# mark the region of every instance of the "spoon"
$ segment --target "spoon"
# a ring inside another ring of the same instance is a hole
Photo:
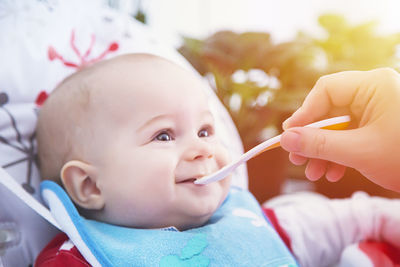
[[[214,173],[203,177],[194,181],[195,184],[207,184],[218,181],[225,178],[241,164],[258,155],[266,151],[280,146],[280,141],[281,135],[278,135],[267,140],[254,147],[242,155],[238,158]],[[347,128],[351,119],[349,115],[344,116],[336,117],[323,120],[306,125],[305,127],[317,128],[333,130],[339,130]]]

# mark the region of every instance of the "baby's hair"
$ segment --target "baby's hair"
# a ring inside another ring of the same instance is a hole
[[[156,56],[147,54],[128,54],[99,62],[84,68],[74,73],[61,82],[48,98],[40,109],[36,131],[38,147],[38,160],[40,172],[42,179],[48,179],[60,183],[60,171],[65,163],[71,160],[84,160],[84,156],[91,148],[88,143],[96,132],[90,130],[91,117],[96,113],[92,111],[96,104],[96,90],[102,87],[100,80],[107,75],[108,72],[117,71],[112,67],[117,63],[140,63],[144,61],[154,60],[159,61],[167,61]]]
[[[38,119],[36,132],[38,145],[38,160],[40,172],[43,179],[50,179],[59,182],[59,172],[63,165],[74,152],[77,144],[73,144],[76,137],[76,130],[82,126],[82,120],[86,113],[86,109],[90,101],[90,91],[88,87],[87,79],[93,71],[92,67],[88,67],[69,76],[53,91],[40,109]]]

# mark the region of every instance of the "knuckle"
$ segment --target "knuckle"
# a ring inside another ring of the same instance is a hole
[[[314,150],[314,154],[316,158],[321,158],[326,150],[327,141],[325,135],[319,132],[315,134],[314,141],[314,145],[315,143]]]
[[[400,81],[400,76],[398,72],[393,69],[388,67],[386,67],[382,68],[376,69],[377,78],[383,79],[386,83],[391,84],[398,84]]]
[[[319,77],[315,85],[315,87],[322,88],[324,88],[327,80],[329,79],[329,75],[323,75],[325,76],[321,76],[320,79]]]
[[[376,72],[380,73],[382,75],[390,77],[391,76],[397,73],[395,70],[389,67],[384,67],[376,69]]]

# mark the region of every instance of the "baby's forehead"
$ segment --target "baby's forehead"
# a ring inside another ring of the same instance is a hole
[[[113,61],[99,69],[92,82],[97,83],[98,87],[102,88],[101,92],[107,95],[120,94],[125,95],[127,94],[138,97],[150,95],[154,97],[162,97],[170,95],[181,95],[197,97],[204,93],[204,85],[199,78],[189,71],[182,68],[173,63],[161,58],[153,57],[144,57],[144,59],[139,56],[138,59],[134,57],[123,58]]]
[[[105,112],[109,111],[115,113],[131,112],[134,105],[138,111],[147,106],[162,105],[166,102],[173,102],[179,104],[182,102],[192,102],[197,105],[203,104],[207,105],[204,87],[205,85],[199,78],[189,71],[183,69],[175,64],[161,58],[145,55],[131,55],[129,56],[123,56],[103,62],[99,63],[77,75],[74,80],[80,84],[81,89],[78,96],[72,97],[76,100],[80,102],[92,112]]]

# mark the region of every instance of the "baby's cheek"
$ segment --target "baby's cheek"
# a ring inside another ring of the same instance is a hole
[[[221,168],[231,162],[231,158],[229,153],[228,151],[224,146],[220,145],[219,147],[218,145],[218,153],[216,157],[217,159],[217,163],[219,168]],[[218,182],[223,189],[223,195],[222,200],[226,197],[227,193],[228,193],[231,182],[232,175],[230,174],[229,176],[223,179]]]
[[[218,145],[215,153],[216,159],[216,160],[218,167],[221,168],[226,165],[232,160],[229,153],[227,149],[221,145]]]

